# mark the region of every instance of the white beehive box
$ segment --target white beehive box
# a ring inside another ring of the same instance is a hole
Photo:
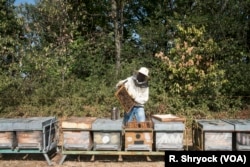
[[[196,149],[201,150],[205,150],[232,151],[232,138],[233,138],[232,134],[234,130],[234,126],[224,121],[220,120],[195,120],[193,123],[193,128],[192,126],[193,134],[193,144]]]
[[[163,150],[183,150],[184,148],[184,142],[185,122],[181,121],[176,121],[170,122],[172,121],[163,122],[156,119],[152,119],[154,124],[155,145],[156,150],[158,151]]]
[[[233,137],[234,135],[233,143],[234,141],[233,145],[234,149],[238,151],[250,151],[250,119],[229,119],[227,120],[223,120],[233,125],[234,126],[234,130]]]
[[[92,149],[97,150],[121,150],[122,144],[122,139],[121,141],[122,133],[122,119],[114,120],[103,118],[102,120],[101,118],[92,123],[92,128],[93,134],[94,148]]]

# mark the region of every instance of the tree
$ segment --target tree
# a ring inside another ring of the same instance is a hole
[[[123,30],[124,22],[123,17],[124,1],[122,0],[112,0],[112,18],[114,21],[114,34],[116,50],[116,78],[118,77],[120,68],[121,60],[121,44],[123,36]]]
[[[19,75],[19,71],[18,69],[20,57],[19,53],[21,47],[20,47],[22,39],[24,38],[22,30],[22,20],[17,17],[15,12],[14,1],[15,0],[1,0],[0,5],[0,16],[1,20],[0,27],[0,57],[1,55],[0,64],[0,69],[4,74],[11,75]]]

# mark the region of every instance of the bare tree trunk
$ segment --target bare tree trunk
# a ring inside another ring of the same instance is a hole
[[[123,30],[123,0],[112,0],[112,17],[114,21],[114,29],[115,41],[115,45],[116,51],[115,49],[116,57],[116,78],[118,77],[120,70],[121,62],[121,45]]]

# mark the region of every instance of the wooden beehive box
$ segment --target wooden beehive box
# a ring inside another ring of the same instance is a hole
[[[125,133],[125,151],[130,150],[141,150],[152,151],[153,139],[153,129],[147,128],[149,129],[126,130]]]
[[[232,136],[234,129],[233,125],[221,120],[194,120],[192,126],[193,145],[196,150],[201,150],[205,151],[209,150],[214,151],[232,151],[232,140],[233,136]]]
[[[123,85],[116,91],[115,95],[118,100],[123,108],[125,112],[128,112],[134,107],[135,103],[134,101],[128,93],[124,85]]]
[[[15,122],[15,119],[10,119],[0,118],[0,148],[8,148],[13,149],[15,148],[17,143],[16,140],[15,134],[13,130],[13,122]]]
[[[94,117],[72,117],[62,121],[63,139],[63,145],[64,149],[69,150],[90,150],[93,146],[93,142],[91,130],[92,128],[92,123],[97,119]]]
[[[125,150],[143,150],[152,151],[153,141],[153,123],[151,119],[152,118],[147,118],[146,121],[142,122],[133,121],[126,123],[125,128],[124,126],[125,136]]]
[[[159,120],[153,118],[154,127],[154,131],[155,147],[157,151],[164,150],[183,150],[184,148],[185,137],[186,137],[184,133],[185,131],[185,124],[181,119],[179,122],[175,119],[172,123],[171,121],[163,122]]]
[[[42,150],[43,146],[43,132],[41,131],[17,131],[16,134],[18,146],[18,148],[39,148],[37,149]]]
[[[62,121],[62,129],[76,129],[87,130],[91,130],[92,126],[92,124],[96,119],[96,117],[72,117],[68,118],[66,120]]]
[[[16,146],[17,144],[14,132],[8,131],[0,131],[0,148],[9,148],[13,150]]]
[[[228,123],[233,125],[234,126],[233,141],[233,149],[237,151],[250,151],[250,119],[224,119],[223,121],[227,122]]]
[[[92,148],[92,144],[93,144],[91,135],[90,131],[72,130],[68,131],[63,131],[63,145],[64,149],[69,150],[90,150]]]
[[[137,122],[134,118],[132,121],[126,123],[124,128],[126,129],[124,130],[130,131],[144,129],[144,130],[147,129],[145,130],[149,129],[149,130],[153,128],[154,124],[153,126],[152,118],[151,117],[147,117],[145,121],[141,122]]]

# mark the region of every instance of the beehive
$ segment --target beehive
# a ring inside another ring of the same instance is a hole
[[[233,149],[237,151],[249,151],[250,149],[250,120],[248,119],[227,119],[223,120],[233,125],[234,126],[233,141]]]
[[[234,130],[234,126],[224,121],[220,120],[194,120],[192,126],[193,146],[198,150],[217,150],[232,151],[232,133]]]
[[[16,140],[15,133],[13,130],[13,126],[12,126],[13,124],[11,123],[15,122],[15,119],[5,119],[1,118],[0,121],[0,148],[5,148],[14,150],[13,149],[15,148],[17,144]]]
[[[44,149],[43,148],[43,132],[41,131],[20,131],[16,132],[16,133],[18,145],[18,148],[36,148],[40,150]]]
[[[1,142],[0,153],[10,153],[38,153],[43,155],[48,163],[48,165],[52,165],[48,153],[56,150],[58,141],[57,134],[57,121],[55,117],[33,117],[29,118],[13,118],[15,119],[1,118],[0,121],[0,144]],[[7,139],[8,143],[5,143]]]
[[[164,122],[153,118],[154,128],[154,133],[155,145],[156,151],[165,150],[183,150],[184,148],[184,142],[185,122],[181,121],[175,121],[171,122],[171,121]]]
[[[16,133],[17,143],[17,149],[37,149],[41,151],[45,151],[46,152],[56,147],[57,144],[56,123],[57,122],[55,117],[32,117],[30,118],[21,118],[16,120],[13,124],[13,129]]]
[[[16,141],[14,132],[4,132],[0,131],[0,148],[9,148],[13,150],[16,146]]]
[[[93,148],[93,143],[91,131],[93,121],[97,120],[96,119],[95,117],[72,117],[62,121],[63,139],[63,145],[64,149],[69,150],[91,150],[92,146]]]
[[[132,150],[141,150],[152,151],[153,137],[153,129],[149,129],[145,130],[139,129],[141,130],[135,130],[131,131],[127,130],[125,132],[125,151]]]
[[[152,151],[153,141],[153,124],[151,119],[148,119],[144,122],[138,122],[134,121],[130,122],[127,123],[124,130],[125,132],[125,151],[130,150],[141,150]]]
[[[121,150],[122,144],[121,135],[122,137],[122,119],[114,120],[104,118],[100,118],[93,122],[92,127],[93,134],[94,148],[92,149],[97,150]]]

